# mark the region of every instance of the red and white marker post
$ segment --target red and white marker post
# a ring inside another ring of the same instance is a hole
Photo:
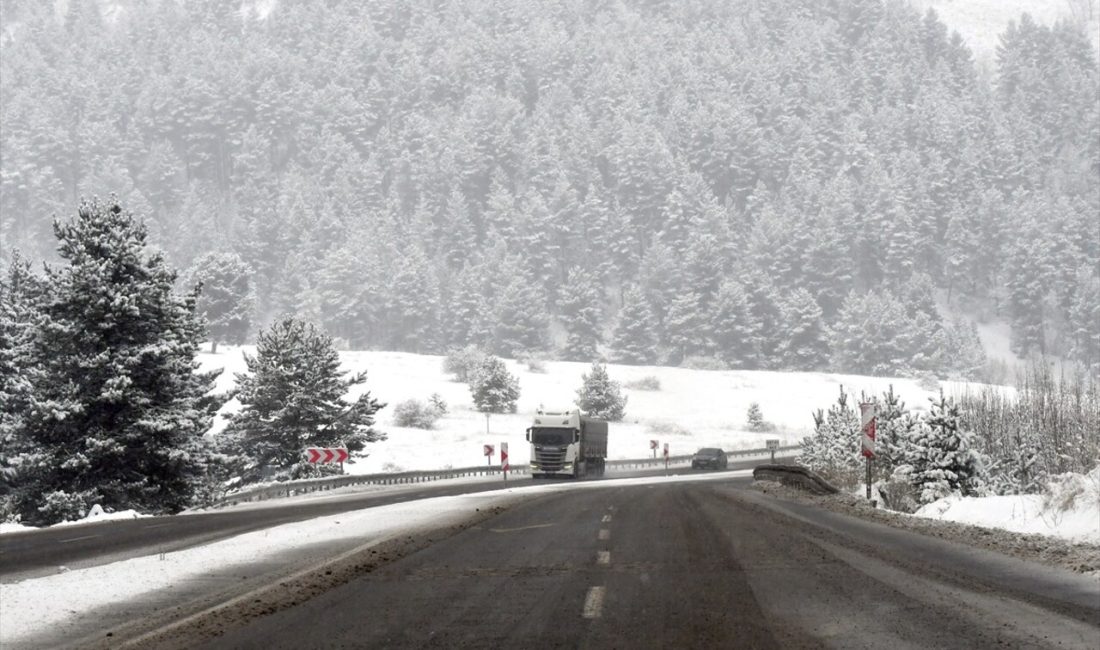
[[[649,444],[651,450],[653,454],[653,458],[655,459],[657,454],[657,450],[659,446],[659,442],[656,440],[650,440]]]
[[[504,481],[507,482],[507,474],[509,469],[508,442],[501,442],[501,464]]]
[[[492,460],[495,450],[494,446],[486,443],[483,447],[483,453],[487,460],[487,465],[491,466]]]
[[[663,450],[663,454],[665,463],[666,475],[667,475],[669,464],[669,443],[664,443]]]
[[[877,421],[875,403],[860,403],[861,415],[861,453],[866,459],[866,496],[868,500],[872,500],[872,466],[875,455],[876,425]]]

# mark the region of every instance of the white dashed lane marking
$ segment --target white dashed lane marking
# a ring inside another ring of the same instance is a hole
[[[583,609],[582,616],[587,619],[599,618],[602,613],[603,602],[605,594],[605,587],[601,586],[594,586],[588,590]]]
[[[598,536],[598,540],[609,540],[610,536],[610,530],[606,529],[600,529]]]
[[[604,523],[610,522],[611,520],[611,515],[604,515],[601,521]]]
[[[597,563],[601,565],[610,565],[610,551],[598,551]]]

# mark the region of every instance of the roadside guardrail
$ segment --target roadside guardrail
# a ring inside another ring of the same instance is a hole
[[[461,468],[354,475],[344,475],[288,481],[259,485],[228,494],[209,506],[215,508],[276,498],[290,497],[313,492],[333,490],[350,486],[412,484],[467,477],[501,475],[500,465],[481,465]],[[623,469],[633,469],[662,466],[666,463],[663,455],[654,458],[607,460],[605,466],[608,470]],[[727,451],[728,459],[771,454],[770,448]],[[688,464],[693,455],[675,455],[668,458],[668,466]],[[509,473],[519,475],[529,474],[528,465],[510,465]],[[775,451],[778,455],[801,449],[797,445],[778,447]]]

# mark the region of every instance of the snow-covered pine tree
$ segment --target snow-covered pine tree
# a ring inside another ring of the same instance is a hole
[[[326,447],[343,446],[352,452],[363,450],[367,443],[385,439],[385,435],[373,428],[375,413],[385,406],[366,391],[353,400],[345,399],[350,390],[366,381],[366,371],[343,376],[338,355],[330,336],[320,331],[311,323],[290,317],[278,321],[258,335],[255,355],[245,355],[248,373],[237,373],[237,397],[243,406],[222,435],[227,437],[223,447],[239,454],[244,480],[257,480],[269,468],[282,478],[294,477],[305,471],[302,465],[304,448],[311,446]]]
[[[23,426],[33,395],[32,375],[40,371],[32,362],[32,345],[39,322],[40,311],[45,297],[43,280],[32,272],[30,263],[16,252],[5,276],[0,277],[0,495],[9,493],[16,480],[20,454],[26,449],[26,432]]]
[[[815,433],[805,439],[798,458],[799,463],[841,482],[850,482],[856,476],[861,465],[860,446],[860,419],[854,408],[849,402],[849,396],[841,385],[838,399],[825,414],[815,413]]]
[[[701,307],[701,299],[699,294],[692,290],[686,290],[673,298],[669,306],[665,323],[665,330],[667,334],[667,342],[672,349],[669,361],[673,364],[679,364],[690,356],[704,353],[711,347],[707,331],[709,324]]]
[[[601,304],[599,286],[593,277],[582,268],[574,268],[569,271],[566,283],[559,292],[558,303],[562,311],[561,316],[567,332],[567,339],[562,353],[564,360],[585,361],[598,357],[597,347],[601,340]]]
[[[469,378],[469,386],[474,404],[478,411],[487,414],[498,413],[515,413],[520,392],[519,379],[511,374],[502,360],[493,356],[487,356]]]
[[[67,265],[48,269],[42,319],[31,344],[30,359],[39,371],[31,375],[33,399],[23,425],[28,445],[33,449],[22,456],[18,499],[24,522],[51,523],[80,514],[94,502],[113,509],[133,508],[145,512],[178,512],[190,503],[195,483],[203,471],[203,434],[208,430],[221,399],[208,396],[220,371],[198,373],[195,357],[203,335],[202,320],[195,315],[195,295],[181,296],[172,292],[176,276],[160,254],[146,251],[146,227],[114,202],[82,202],[75,220],[55,224],[59,256]]]
[[[733,281],[727,281],[721,285],[716,300],[710,327],[714,340],[715,351],[718,357],[732,368],[747,368],[754,358],[753,342],[756,336],[755,325],[751,318],[748,300],[742,285]]]
[[[939,400],[930,398],[931,410],[910,434],[908,443],[895,473],[909,482],[917,492],[919,503],[926,504],[955,493],[967,496],[980,494],[985,488],[985,470],[983,460],[975,448],[974,434],[964,426],[957,404],[941,392]]]
[[[619,321],[615,329],[612,341],[612,358],[619,363],[637,365],[654,364],[657,359],[657,340],[655,320],[643,293],[635,286],[625,292],[624,303],[619,315]]]
[[[746,414],[746,425],[749,431],[756,432],[766,432],[773,431],[775,428],[773,424],[765,420],[760,406],[758,402],[751,402]]]
[[[806,371],[819,369],[826,364],[829,352],[825,326],[822,319],[822,310],[810,292],[803,288],[798,288],[781,302],[783,336],[779,343],[779,352],[783,366],[789,369]]]
[[[193,285],[201,283],[202,287],[197,304],[197,311],[206,318],[212,353],[216,351],[219,341],[237,345],[244,343],[251,327],[254,297],[251,279],[252,272],[237,253],[223,252],[211,252],[199,258],[188,275],[187,281]]]
[[[612,421],[621,421],[624,417],[627,397],[622,395],[620,384],[610,379],[605,365],[597,361],[591,365],[590,373],[582,375],[582,386],[577,392],[578,397],[576,403],[579,408],[591,416]]]
[[[876,410],[875,471],[889,477],[893,470],[903,455],[911,433],[918,426],[918,421],[910,412],[891,384],[880,399],[875,400]]]
[[[549,319],[544,306],[545,300],[539,288],[515,262],[506,262],[499,276],[504,283],[497,294],[492,317],[492,338],[491,345],[493,352],[502,356],[514,358],[525,353],[530,353],[547,348],[548,332],[547,324]]]

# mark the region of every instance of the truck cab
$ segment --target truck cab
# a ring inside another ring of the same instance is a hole
[[[563,411],[548,411],[538,410],[536,414],[532,426],[527,429],[527,440],[531,443],[530,470],[533,478],[556,476],[577,478],[587,475],[602,475],[607,453],[607,422],[583,415],[579,410]]]

